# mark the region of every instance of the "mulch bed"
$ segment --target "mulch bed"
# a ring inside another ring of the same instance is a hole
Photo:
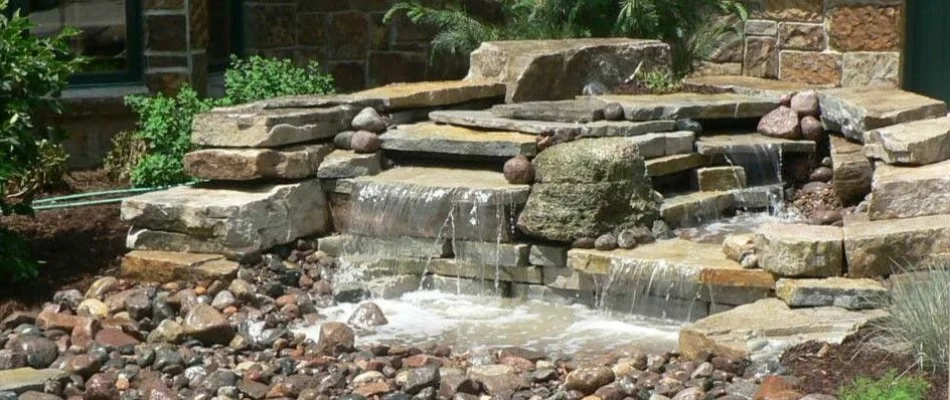
[[[49,300],[56,291],[75,288],[82,290],[91,283],[95,276],[108,273],[118,266],[120,258],[125,252],[124,241],[129,227],[120,220],[118,203],[113,204],[38,211],[34,217],[16,216],[0,217],[0,225],[22,235],[30,240],[33,255],[41,264],[40,274],[36,279],[16,284],[3,283],[0,292],[0,320],[14,310],[34,309]],[[128,187],[125,183],[112,180],[103,171],[76,171],[67,176],[63,185],[45,192],[39,198]]]
[[[875,347],[873,341],[878,333],[871,329],[864,329],[840,345],[827,345],[815,342],[806,343],[789,349],[782,357],[782,364],[788,368],[789,374],[801,379],[802,393],[822,393],[835,395],[840,388],[852,382],[858,377],[880,378],[891,369],[899,374],[905,372],[922,376],[931,384],[928,400],[944,400],[948,398],[948,376],[942,373],[936,374],[920,370],[912,356],[894,354]]]

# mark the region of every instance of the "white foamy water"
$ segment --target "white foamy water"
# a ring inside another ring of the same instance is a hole
[[[529,348],[553,355],[566,354],[576,357],[601,354],[618,349],[634,349],[652,352],[670,351],[675,349],[679,324],[627,315],[613,315],[594,311],[584,306],[555,305],[539,301],[526,301],[479,296],[454,295],[433,291],[419,291],[406,294],[395,300],[374,300],[389,320],[389,324],[375,328],[373,332],[358,332],[357,344],[381,343],[420,346],[435,343],[445,343],[457,352],[502,346],[517,346]],[[359,304],[341,304],[321,311],[331,321],[345,322]],[[318,338],[319,325],[298,329],[314,340]]]
[[[722,219],[696,227],[676,229],[675,234],[681,238],[696,242],[721,244],[727,235],[734,234],[753,233],[762,225],[768,223],[794,223],[802,220],[801,216],[788,211],[778,215],[767,212],[759,212],[745,213],[741,212],[733,217]]]

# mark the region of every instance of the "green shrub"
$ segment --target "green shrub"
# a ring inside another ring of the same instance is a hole
[[[930,385],[922,378],[915,376],[897,376],[893,371],[889,372],[879,379],[872,379],[864,377],[860,377],[850,384],[842,388],[838,396],[839,400],[924,400]]]
[[[319,64],[314,61],[309,62],[305,68],[294,66],[289,59],[270,59],[257,56],[253,56],[246,60],[231,56],[231,66],[225,73],[226,102],[232,104],[241,104],[276,97],[292,95],[320,95],[329,94],[334,91],[334,82],[332,76],[320,72]]]
[[[294,66],[288,59],[268,59],[255,56],[243,61],[232,56],[232,66],[225,73],[226,94],[222,99],[201,98],[195,90],[187,86],[183,87],[175,97],[158,94],[151,96],[129,96],[125,102],[140,116],[136,131],[120,135],[113,139],[113,147],[106,159],[106,167],[112,176],[119,178],[128,178],[134,186],[163,186],[184,183],[193,179],[184,171],[183,157],[191,148],[191,130],[194,117],[217,106],[233,105],[286,95],[328,94],[333,92],[333,80],[331,76],[319,73],[319,65],[314,61],[304,68]]]
[[[950,345],[947,340],[950,336],[950,275],[950,260],[931,263],[923,271],[911,272],[892,281],[890,316],[879,324],[883,334],[881,340],[885,349],[915,355],[919,358],[922,364],[936,371],[946,372],[950,361]]]
[[[474,15],[456,1],[443,8],[435,8],[424,5],[420,0],[398,2],[385,14],[384,21],[389,23],[396,15],[404,15],[413,23],[434,28],[437,34],[431,42],[433,56],[464,56],[477,48],[483,41],[547,39],[620,36],[662,40],[670,44],[673,51],[673,65],[675,74],[682,76],[691,71],[694,61],[708,55],[726,34],[737,31],[741,25],[718,17],[728,15],[736,16],[733,20],[744,21],[747,17],[746,10],[740,1],[726,0],[508,0],[500,3],[504,17],[503,21],[491,22]]]

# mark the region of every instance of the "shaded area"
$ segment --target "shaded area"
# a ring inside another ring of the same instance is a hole
[[[789,349],[783,356],[781,361],[788,369],[790,374],[801,379],[802,393],[822,393],[834,395],[842,387],[852,382],[858,377],[880,378],[891,369],[900,374],[904,372],[921,375],[931,386],[928,400],[940,400],[947,399],[948,387],[948,375],[919,369],[913,356],[889,353],[874,346],[874,341],[879,333],[872,329],[864,329],[839,345],[827,345],[816,342],[809,342]]]
[[[4,283],[0,295],[0,319],[13,311],[34,308],[49,300],[56,291],[74,288],[85,289],[97,275],[105,274],[118,266],[120,258],[125,252],[124,242],[128,227],[120,220],[119,204],[104,205],[59,209],[38,212],[35,217],[15,216],[0,218],[0,225],[22,235],[29,240],[34,257],[41,262],[39,277],[30,281],[16,284]],[[122,183],[114,181],[101,171],[75,171],[67,177],[63,186],[44,193],[40,197],[49,197],[75,193],[90,192],[125,187]]]

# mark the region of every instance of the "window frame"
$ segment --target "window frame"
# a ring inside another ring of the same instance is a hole
[[[125,0],[126,51],[127,67],[125,71],[94,73],[87,73],[81,72],[74,74],[68,78],[70,87],[95,87],[118,86],[133,84],[141,84],[144,80],[144,40],[142,14],[142,2],[138,0]],[[9,16],[19,9],[24,14],[29,15],[29,0],[11,0],[8,9],[2,11]]]
[[[229,23],[228,27],[229,43],[233,46],[229,51],[229,55],[235,55],[240,58],[245,57],[244,28],[244,13],[243,0],[226,0],[228,9],[231,13],[229,16]],[[223,73],[229,66],[229,58],[223,61],[214,63],[210,61],[210,51],[209,53],[208,72],[212,74],[217,73]],[[209,47],[210,45],[210,37],[209,39]],[[208,11],[213,12],[213,10]]]

